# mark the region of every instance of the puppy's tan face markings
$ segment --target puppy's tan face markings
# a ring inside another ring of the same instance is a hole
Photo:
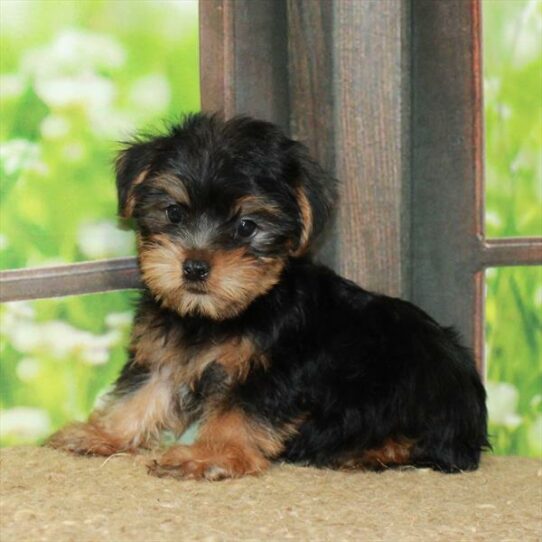
[[[159,174],[148,175],[136,185],[130,197],[130,204],[139,225],[138,240],[139,261],[143,279],[157,300],[165,307],[184,315],[198,315],[220,320],[238,315],[256,298],[265,293],[278,282],[288,256],[289,240],[281,230],[286,219],[282,208],[272,198],[259,194],[238,194],[233,198],[219,192],[205,192],[208,188],[196,184],[192,185],[172,173],[163,172]],[[208,266],[209,270],[204,280],[190,279],[186,266],[194,262]]]
[[[184,182],[180,179],[172,174],[164,173],[151,180],[150,185],[155,189],[162,190],[170,196],[175,203],[187,206],[190,206],[190,198]]]
[[[298,187],[296,190],[296,199],[300,212],[301,232],[299,244],[296,249],[292,253],[293,256],[300,256],[307,252],[310,244],[310,240],[313,230],[313,216],[312,209],[306,194],[302,187]]]
[[[121,218],[130,218],[132,217],[136,202],[134,191],[137,186],[143,183],[146,178],[148,174],[148,169],[144,169],[135,179],[132,184],[127,197],[126,202],[121,212]]]
[[[155,297],[162,305],[183,315],[198,315],[220,320],[236,316],[240,313],[257,297],[265,293],[278,282],[285,263],[282,258],[272,258],[256,257],[249,254],[245,246],[233,249],[197,250],[184,248],[178,241],[173,241],[167,234],[158,234],[144,240],[138,239],[139,258],[143,279]],[[203,282],[194,284],[183,277],[182,268],[184,262],[192,259],[201,259],[209,262],[210,270],[208,278]]]

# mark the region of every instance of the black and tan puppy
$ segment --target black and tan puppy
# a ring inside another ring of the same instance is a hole
[[[447,472],[477,469],[481,450],[487,445],[485,394],[470,353],[460,345],[453,331],[443,328],[410,303],[369,292],[311,261],[307,253],[329,217],[336,198],[335,182],[308,156],[305,148],[268,123],[241,117],[224,122],[214,117],[194,114],[163,136],[135,142],[117,158],[117,179],[120,213],[134,219],[138,241],[139,264],[145,288],[138,306],[127,363],[104,407],[93,413],[87,423],[71,425],[52,436],[48,445],[78,453],[107,455],[156,445],[163,429],[181,435],[192,422],[200,421],[199,434],[195,444],[173,446],[149,467],[153,474],[178,478],[222,479],[261,472],[274,460],[336,468],[378,468],[401,465],[427,466]]]

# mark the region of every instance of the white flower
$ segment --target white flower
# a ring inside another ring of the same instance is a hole
[[[500,92],[501,88],[501,78],[497,77],[484,77],[484,81],[483,85],[484,89],[484,96],[488,103],[494,103],[498,96]]]
[[[35,90],[39,97],[48,105],[53,108],[58,108],[75,106],[79,106],[90,112],[110,107],[115,97],[116,92],[112,81],[102,76],[89,72],[72,75],[67,75],[43,78],[37,80],[35,84]]]
[[[130,98],[136,110],[144,111],[148,116],[155,116],[166,111],[170,103],[171,97],[171,91],[169,83],[166,77],[160,74],[153,74],[140,78],[135,82],[130,94]]]
[[[76,29],[66,29],[57,35],[53,42],[43,47],[33,49],[26,53],[22,60],[22,72],[40,79],[61,75],[73,75],[101,70],[117,69],[123,65],[126,57],[125,50],[119,42],[109,36]]]
[[[26,357],[21,360],[17,365],[16,370],[17,375],[21,381],[30,381],[34,379],[39,375],[40,371],[40,364],[39,360],[30,357]]]
[[[120,140],[127,140],[131,138],[136,131],[136,127],[134,121],[134,114],[127,114],[110,109],[102,108],[97,108],[89,111],[89,122],[91,129],[95,135],[109,139]]]
[[[502,119],[509,119],[512,115],[512,108],[507,104],[503,102],[499,102],[497,106],[497,109]]]
[[[62,148],[64,158],[68,161],[73,162],[77,162],[82,160],[85,156],[85,147],[81,143],[75,142],[67,144]]]
[[[70,127],[70,123],[66,117],[59,115],[49,115],[41,122],[40,129],[42,137],[49,139],[57,139],[61,138],[65,136],[69,133]]]
[[[490,421],[495,424],[504,426],[510,429],[514,429],[521,424],[522,419],[516,412],[518,403],[519,395],[517,388],[512,384],[505,382],[495,382],[487,381],[486,388],[488,398],[487,403]]]
[[[15,407],[13,408],[0,411],[0,435],[4,438],[8,436],[15,437],[26,440],[37,439],[45,436],[50,432],[51,424],[49,416],[47,412],[41,409],[26,407]]]
[[[93,365],[99,365],[107,363],[109,356],[109,352],[110,348],[120,343],[122,337],[121,333],[116,330],[114,330],[99,336],[89,334],[90,336],[86,338],[86,343],[84,348],[81,352],[81,357],[83,362]]]
[[[539,0],[530,0],[518,17],[510,20],[505,28],[504,34],[506,42],[511,45],[514,54],[513,61],[514,66],[520,67],[536,59],[540,53],[540,21]]]
[[[5,142],[0,145],[0,161],[4,175],[13,175],[24,169],[41,169],[43,165],[40,161],[40,149],[39,145],[30,141],[22,139],[14,139]]]
[[[14,301],[16,302],[11,302],[4,305],[6,312],[10,313],[19,318],[30,320],[35,317],[35,309],[32,304],[28,301]]]
[[[129,255],[133,254],[134,246],[134,240],[133,233],[128,231],[124,231],[117,228],[114,222],[105,220],[100,222],[84,223],[80,225],[77,238],[79,248],[87,257],[95,259]]]
[[[122,334],[117,330],[112,330],[102,335],[97,335],[74,327],[62,321],[54,320],[41,324],[22,320],[2,331],[9,338],[14,348],[22,353],[38,355],[48,354],[57,361],[63,361],[73,358],[79,358],[82,362],[94,365],[104,364],[108,361],[110,349],[121,342]]]
[[[121,313],[111,313],[106,316],[105,321],[106,325],[111,328],[116,329],[121,329],[126,328],[130,326],[132,322],[133,316],[132,312],[123,312]]]
[[[9,336],[17,329],[19,325],[31,322],[35,315],[34,307],[27,301],[20,301],[18,302],[10,302],[1,306],[0,319],[0,334]]]
[[[10,328],[4,330],[5,334],[9,337],[14,348],[23,353],[31,353],[39,349],[42,344],[42,339],[37,331],[40,326],[37,325],[32,322],[20,321],[18,323]]]
[[[4,100],[19,97],[22,93],[25,87],[25,79],[18,74],[5,74],[0,76],[0,99]]]

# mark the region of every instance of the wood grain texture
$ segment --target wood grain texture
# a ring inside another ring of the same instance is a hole
[[[139,288],[141,284],[136,258],[119,258],[108,260],[81,263],[77,264],[4,271],[0,273],[0,302],[4,302],[31,299],[46,298],[124,289]]]
[[[480,242],[479,253],[480,257],[479,264],[479,268],[512,265],[542,265],[542,238],[538,237],[527,237],[523,238],[511,238],[491,239]]]
[[[292,137],[303,142],[324,168],[336,175],[335,152],[335,113],[333,43],[333,2],[319,0],[308,2],[301,0],[288,0],[287,8],[288,22],[289,87],[290,105],[290,128]],[[321,244],[317,253],[318,260],[332,267],[337,267],[337,255],[338,223],[329,226],[326,237]]]
[[[306,142],[313,153],[341,182],[341,199],[333,238],[323,246],[323,259],[349,278],[368,288],[393,295],[408,296],[409,277],[408,238],[409,207],[408,158],[409,150],[407,121],[409,112],[408,27],[408,10],[405,3],[388,0],[353,2],[349,0],[316,0],[309,2],[301,0],[288,0],[291,123],[293,135]]]
[[[368,288],[392,295],[409,296],[409,246],[410,195],[408,169],[409,153],[407,122],[409,113],[408,29],[408,16],[406,3],[393,0],[358,2],[340,0],[335,3],[334,32],[336,134],[335,139],[336,171],[343,184],[343,195],[339,215],[339,269],[348,277]]]
[[[474,347],[481,367],[483,338],[483,276],[477,263],[479,254],[479,239],[483,238],[483,217],[482,120],[479,4],[477,0],[450,0],[435,2],[431,0],[415,0],[412,5],[412,78],[412,225],[411,232],[412,254],[412,300],[443,324],[457,326],[468,344]]]
[[[288,80],[286,26],[286,5],[284,0],[200,0],[200,73],[202,93],[202,110],[207,111],[222,111],[227,118],[237,114],[246,114],[272,121],[289,130]]]
[[[231,41],[230,37],[232,23],[231,18],[232,10],[228,9],[231,4],[226,0],[200,0],[199,5],[199,41],[200,71],[201,105],[203,111],[220,111],[229,117],[233,108],[233,89],[230,80],[230,66],[232,55]]]

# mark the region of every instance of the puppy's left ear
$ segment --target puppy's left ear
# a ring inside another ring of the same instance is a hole
[[[305,254],[323,231],[334,210],[337,199],[337,181],[329,174],[314,160],[310,157],[307,148],[298,142],[294,142],[290,150],[293,166],[296,171],[295,197],[297,202],[301,229],[297,246],[292,248],[291,255],[295,257]]]
[[[117,195],[118,195],[118,214],[123,218],[131,218],[135,207],[135,200],[134,189],[145,180],[150,170],[151,165],[157,149],[157,140],[146,142],[138,142],[131,144],[121,151],[117,157],[115,163]]]

